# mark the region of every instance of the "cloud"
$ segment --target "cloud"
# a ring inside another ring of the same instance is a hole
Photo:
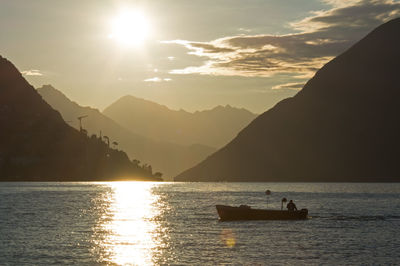
[[[28,70],[22,71],[22,74],[28,76],[43,76],[43,74],[39,71],[41,70],[32,69],[30,70]]]
[[[294,83],[296,82],[292,83],[287,83],[274,86],[270,89],[277,90],[284,89],[301,90],[305,83],[303,82]]]
[[[239,28],[238,27],[238,31],[245,32],[250,32],[253,30],[246,28],[241,28],[243,27]]]
[[[150,78],[143,80],[146,82],[163,82],[163,81],[167,82],[173,80],[169,78],[165,78],[153,77],[154,78]]]
[[[190,74],[194,73],[212,75],[243,76],[255,76],[268,77],[282,73],[300,77],[310,77],[327,62],[348,48],[364,36],[375,27],[393,18],[400,16],[400,2],[391,0],[383,0],[379,1],[371,0],[356,1],[352,0],[323,0],[330,5],[332,9],[312,12],[310,16],[298,21],[290,23],[290,26],[295,33],[283,35],[243,35],[220,38],[209,42],[195,42],[184,40],[163,41],[163,43],[177,44],[189,49],[188,54],[194,55],[204,59],[202,66],[189,66],[185,68],[172,70],[171,74]]]

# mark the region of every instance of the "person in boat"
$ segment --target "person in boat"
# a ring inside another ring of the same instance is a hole
[[[296,210],[297,212],[297,208],[296,206],[292,200],[291,199],[287,205],[288,212],[289,211],[294,211]]]

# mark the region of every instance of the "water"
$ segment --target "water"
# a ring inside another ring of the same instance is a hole
[[[223,264],[242,265],[294,265],[333,264],[338,265],[399,264],[400,257],[400,184],[389,184],[253,183],[171,183],[115,182],[111,183],[0,183],[0,265],[97,265],[101,264],[114,265],[190,264],[207,265]],[[264,192],[267,188],[272,191],[268,207],[280,209],[280,198],[294,199],[298,208],[308,208],[311,219],[303,221],[253,221],[219,222],[214,204],[240,205],[247,204],[253,207],[266,208],[267,200]]]

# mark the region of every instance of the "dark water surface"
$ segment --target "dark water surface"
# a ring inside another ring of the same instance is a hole
[[[302,265],[325,264],[339,265],[400,264],[400,184],[384,184],[260,183],[170,183],[114,182],[110,183],[0,183],[0,265],[94,265],[98,264],[119,265],[185,264],[212,265],[216,264],[251,265]],[[269,201],[269,208],[280,208],[280,198],[294,199],[299,208],[308,208],[311,218],[304,221],[259,221],[219,222],[214,204],[240,205],[247,204],[253,207],[267,208],[266,188],[272,191]]]

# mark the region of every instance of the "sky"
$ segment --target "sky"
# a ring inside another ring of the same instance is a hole
[[[0,0],[0,55],[7,58],[14,63],[28,81],[36,88],[49,83],[80,104],[103,109],[119,98],[128,94],[154,101],[174,109],[184,109],[190,111],[209,109],[215,106],[228,104],[258,113],[266,111],[280,100],[295,95],[320,67],[344,51],[376,27],[389,20],[400,16],[400,1],[394,0],[371,1],[337,0],[156,0],[149,1],[83,0],[56,1],[52,0]]]

